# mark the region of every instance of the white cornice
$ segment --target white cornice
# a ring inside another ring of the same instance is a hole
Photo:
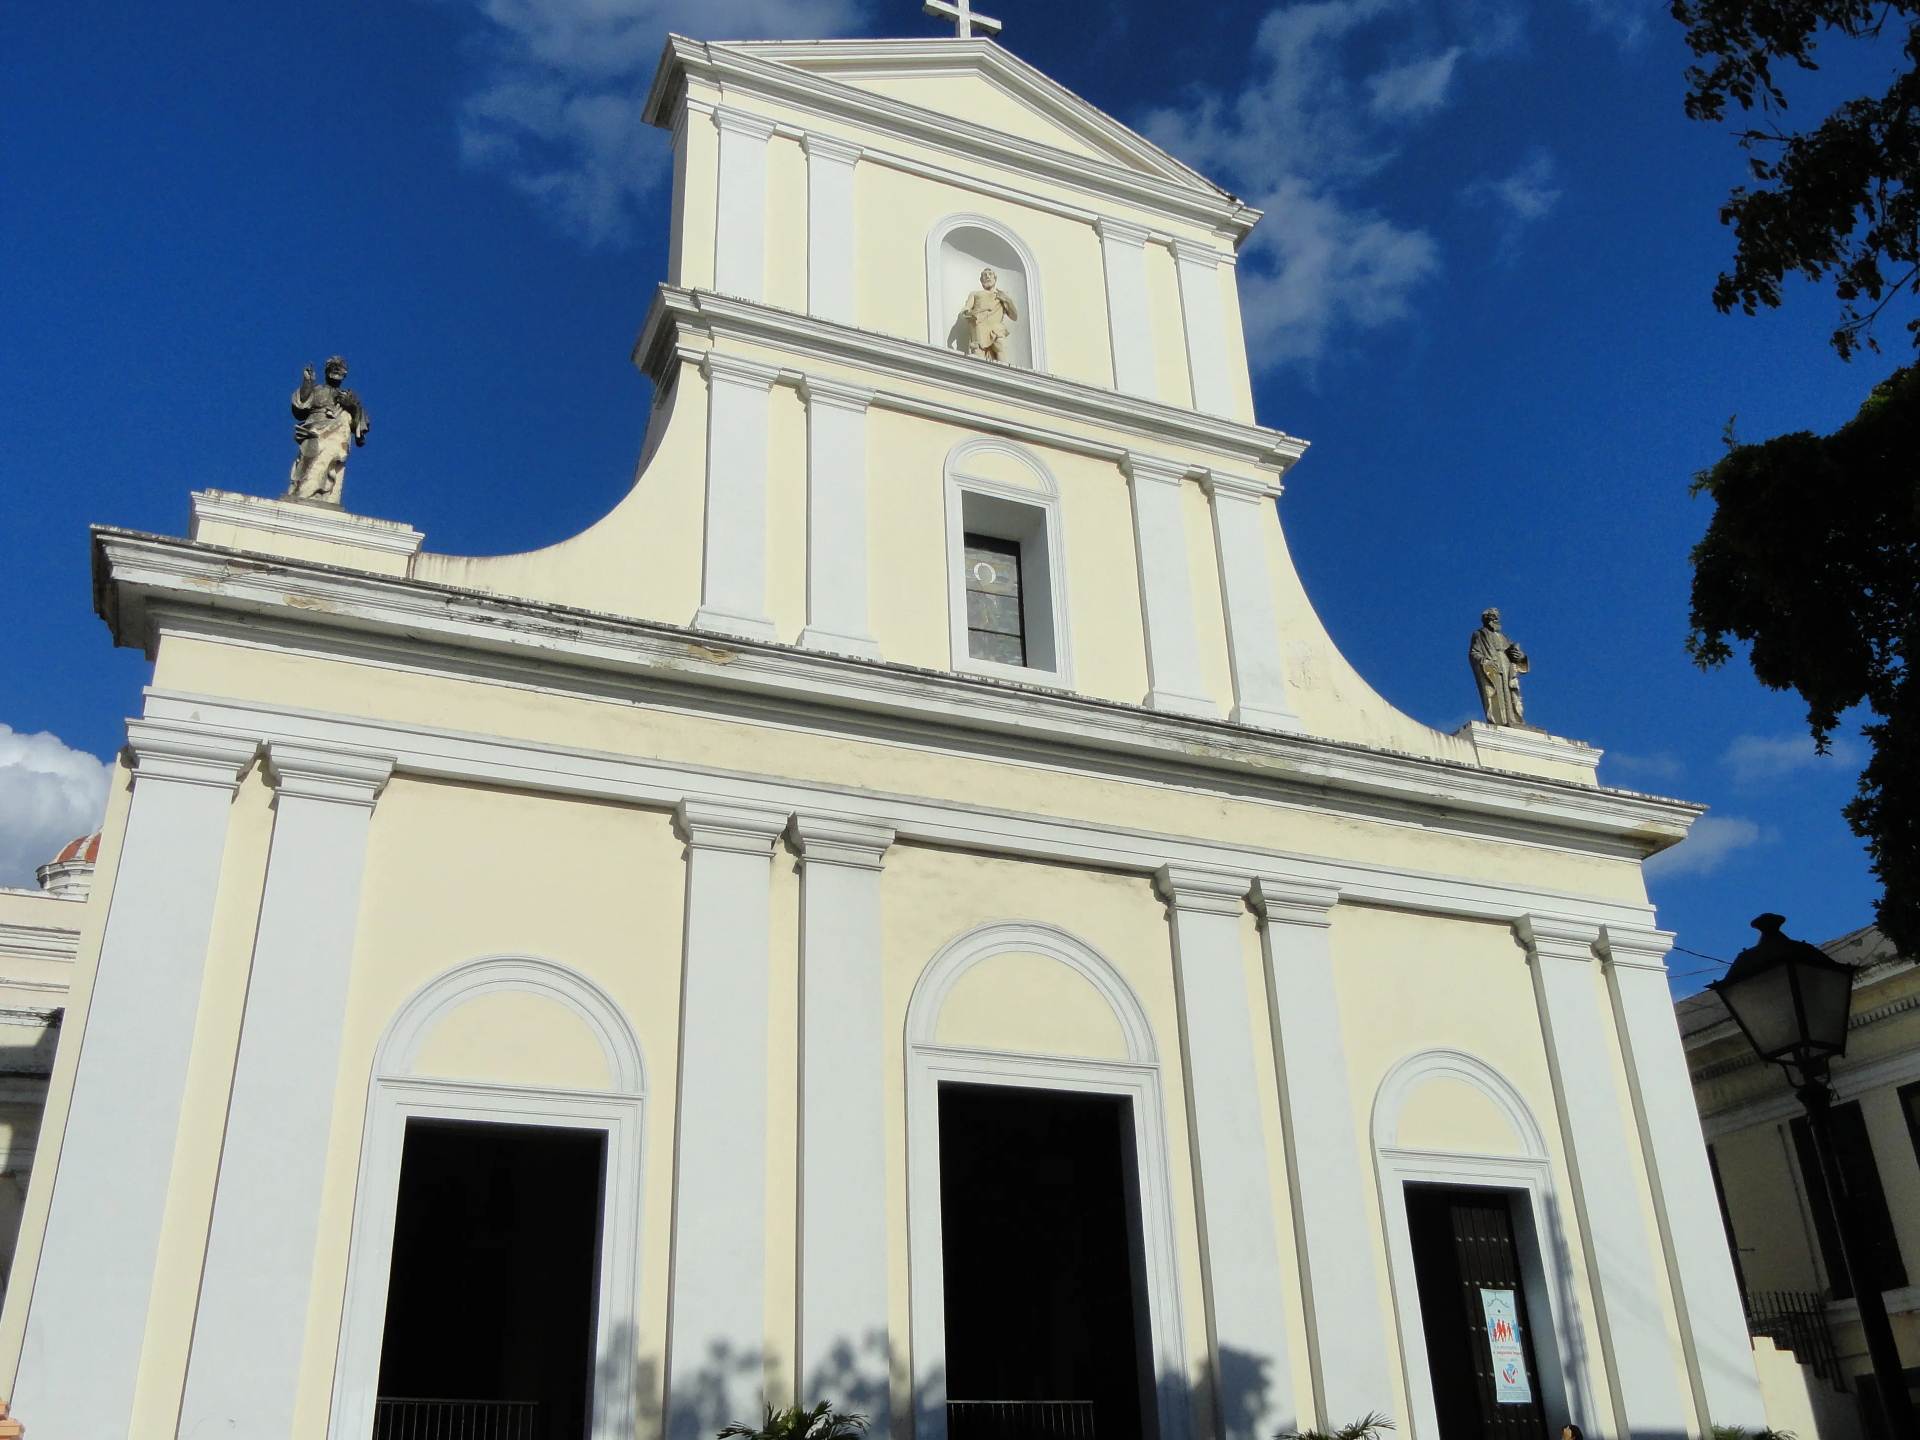
[[[145,712],[150,719],[178,724],[193,716],[199,725],[255,745],[283,740],[371,750],[394,756],[398,772],[425,778],[571,796],[671,810],[684,803],[804,815],[810,824],[890,829],[903,842],[1151,876],[1164,867],[1330,893],[1343,903],[1508,924],[1524,915],[1592,926],[1649,926],[1651,905],[1510,882],[1428,872],[991,807],[622,754],[262,703],[148,689]]]
[[[658,384],[666,383],[669,363],[677,358],[704,363],[709,352],[688,342],[723,340],[772,348],[804,361],[850,366],[880,377],[935,387],[945,393],[1016,405],[1052,418],[1099,426],[1172,446],[1198,448],[1254,466],[1283,472],[1305,453],[1307,442],[1268,427],[1251,425],[1040,372],[964,356],[934,346],[711,292],[661,285],[633,350],[633,361]],[[876,386],[875,406],[922,414],[932,407],[985,431],[1008,428],[1007,419]],[[1118,460],[1127,450],[1094,442],[1090,451]],[[1090,450],[1084,437],[1060,437],[1075,449]]]
[[[276,499],[207,489],[191,494],[190,535],[196,538],[203,524],[220,524],[377,551],[398,556],[410,556],[420,551],[425,535],[404,523],[381,520],[344,511],[337,505],[323,502]]]
[[[1481,721],[1470,721],[1458,732],[1471,740],[1478,752],[1514,754],[1538,761],[1584,768],[1591,773],[1596,771],[1604,752],[1583,742],[1556,736],[1532,727],[1497,726]]]
[[[1031,755],[1036,763],[1171,784],[1189,783],[1258,799],[1426,828],[1636,859],[1679,840],[1702,807],[1297,734],[1283,734],[986,678],[720,636],[688,628],[300,561],[273,561],[176,539],[99,528],[94,531],[97,607],[120,643],[152,650],[162,629],[230,636],[312,653],[333,651],[376,663],[476,676],[490,670],[515,683],[576,695],[606,696],[610,687],[625,702],[746,710],[758,721],[846,732],[849,728],[929,747]]]
[[[79,929],[45,924],[34,924],[0,921],[0,957],[40,960],[71,961],[76,957],[80,936]],[[20,983],[0,981],[0,985]]]
[[[1261,214],[997,46],[983,40],[964,52],[954,41],[936,42],[949,48],[936,51],[930,42],[836,42],[878,59],[889,55],[910,66],[934,59],[964,59],[986,77],[1103,145],[1123,149],[1133,164],[1095,158],[891,98],[799,68],[797,46],[699,42],[676,35],[668,39],[642,115],[650,124],[670,129],[690,75],[723,92],[731,104],[751,99],[795,106],[885,136],[976,163],[984,161],[1108,201],[1207,226],[1237,247]],[[825,58],[832,42],[810,42],[808,53]]]

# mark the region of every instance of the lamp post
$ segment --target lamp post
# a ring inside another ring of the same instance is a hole
[[[1857,1303],[1883,1411],[1892,1440],[1916,1440],[1915,1417],[1856,1200],[1838,1164],[1831,1137],[1829,1113],[1833,1097],[1827,1081],[1830,1061],[1845,1051],[1854,972],[1812,945],[1782,935],[1783,916],[1765,913],[1751,923],[1762,935],[1757,944],[1740,952],[1724,977],[1711,985],[1761,1059],[1781,1066],[1806,1112],[1811,1135],[1833,1209],[1841,1255]]]

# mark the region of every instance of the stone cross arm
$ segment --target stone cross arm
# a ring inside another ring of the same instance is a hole
[[[956,38],[967,39],[979,35],[990,37],[998,35],[1002,29],[1002,21],[973,11],[969,0],[924,0],[923,13],[954,22]]]

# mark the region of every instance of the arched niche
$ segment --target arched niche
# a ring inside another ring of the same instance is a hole
[[[407,1125],[413,1119],[598,1131],[605,1138],[597,1312],[589,1440],[630,1440],[637,1424],[639,1267],[646,1074],[639,1040],[620,1006],[588,977],[546,958],[494,955],[457,965],[422,985],[396,1012],[375,1051],[364,1127],[328,1440],[365,1440],[374,1424],[397,1204]],[[490,1061],[480,1050],[497,1043],[524,1044],[527,1055]],[[570,1045],[598,1052],[567,1057]]]
[[[906,1024],[908,1063],[908,1212],[910,1253],[912,1365],[916,1440],[946,1440],[946,1342],[939,1139],[939,1086],[943,1083],[1008,1086],[1124,1097],[1129,1103],[1134,1128],[1153,1394],[1142,1396],[1147,1415],[1157,1415],[1157,1440],[1192,1440],[1191,1399],[1174,1235],[1171,1181],[1157,1045],[1145,1008],[1117,968],[1094,947],[1060,927],[1032,921],[999,921],[972,928],[943,946],[925,966],[909,1003]],[[984,1036],[972,1028],[996,985],[1019,987],[1031,983],[1047,993],[1024,997],[1033,1003],[1052,997],[1073,1011],[1052,1027],[1041,1021],[1024,1033],[1043,1050],[1016,1049],[1020,1034],[1001,1029]]]
[[[1513,1197],[1512,1211],[1544,1407],[1553,1434],[1566,1424],[1600,1425],[1577,1306],[1574,1269],[1544,1131],[1516,1087],[1485,1059],[1453,1048],[1431,1048],[1406,1056],[1391,1068],[1376,1091],[1370,1126],[1409,1411],[1409,1440],[1440,1440],[1405,1193],[1409,1184],[1506,1191]]]
[[[1013,365],[1041,371],[1046,370],[1044,300],[1039,270],[1031,250],[1013,231],[992,218],[977,214],[954,214],[943,219],[929,231],[926,253],[929,343],[965,355],[970,334],[959,318],[970,293],[979,287],[980,271],[990,266],[998,272],[997,284],[1010,296],[1019,312],[1010,340]]]

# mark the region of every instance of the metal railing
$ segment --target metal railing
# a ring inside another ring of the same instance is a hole
[[[1829,1381],[1838,1391],[1846,1388],[1832,1338],[1824,1296],[1810,1292],[1752,1292],[1745,1297],[1748,1331],[1751,1336],[1765,1336],[1791,1351],[1798,1363],[1809,1366],[1819,1378]]]
[[[948,1440],[1095,1440],[1094,1401],[1007,1401],[974,1400],[947,1402]]]
[[[541,1440],[540,1401],[509,1401],[379,1397],[371,1440]]]

